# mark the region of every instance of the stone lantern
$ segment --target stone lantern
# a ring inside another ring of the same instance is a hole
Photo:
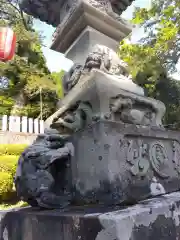
[[[179,192],[175,193],[180,187],[180,133],[172,131],[167,131],[161,123],[166,109],[163,103],[157,100],[146,97],[142,88],[134,83],[129,73],[127,64],[121,60],[117,53],[119,42],[131,32],[132,26],[120,17],[121,13],[131,4],[132,0],[50,0],[22,0],[21,6],[24,11],[56,27],[51,48],[62,53],[74,62],[74,66],[70,70],[63,78],[63,83],[65,95],[61,102],[58,110],[46,120],[46,128],[45,135],[39,137],[32,146],[23,153],[20,159],[16,176],[16,182],[17,192],[32,205],[48,208],[63,208],[62,212],[45,212],[46,218],[42,218],[39,212],[35,213],[37,221],[32,222],[31,232],[29,228],[29,220],[27,227],[30,239],[38,240],[51,239],[52,233],[48,235],[47,229],[53,229],[53,239],[111,240],[120,239],[124,240],[155,239],[176,239],[180,236],[179,223]],[[70,202],[73,207],[66,208]],[[170,233],[173,238],[168,238]],[[133,207],[127,207],[132,203]]]

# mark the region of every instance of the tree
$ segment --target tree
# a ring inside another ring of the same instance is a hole
[[[180,17],[179,13],[180,9],[180,4],[179,0],[172,1],[166,0],[153,0],[151,8],[149,10],[142,8],[136,8],[132,22],[139,25],[145,29],[145,36],[140,39],[136,44],[130,44],[125,40],[120,43],[119,55],[128,63],[131,72],[134,79],[140,86],[144,87],[148,96],[153,97],[162,101],[166,104],[167,110],[165,118],[164,117],[165,124],[175,124],[180,122],[180,83],[172,79],[171,75],[176,69],[176,65],[180,56]]]
[[[20,7],[19,6],[19,0],[0,0],[0,7],[1,5],[0,14],[0,19],[6,20],[12,25],[15,19],[16,22],[18,20],[23,22],[25,28],[28,30],[27,17],[27,15],[25,20],[24,14]],[[29,20],[33,19],[29,17]]]
[[[54,72],[51,74],[54,80],[56,86],[57,94],[59,98],[62,98],[64,94],[63,92],[62,81],[61,81],[65,73],[62,69],[60,72]]]
[[[180,54],[180,17],[179,13],[180,9],[180,4],[179,0],[174,0],[172,1],[168,0],[152,0],[152,6],[149,10],[145,9],[137,8],[134,14],[133,23],[138,24],[145,29],[145,37],[140,40],[140,44],[148,46],[150,47],[145,49],[151,51],[151,55],[157,56],[160,63],[164,67],[171,72],[175,71],[175,66],[179,60]]]
[[[1,19],[0,20],[0,26],[8,26],[12,27],[17,37],[17,45],[16,54],[13,60],[6,63],[0,63],[0,88],[2,96],[6,96],[14,102],[13,107],[10,109],[8,104],[7,111],[4,112],[10,111],[9,114],[22,115],[27,115],[30,117],[40,117],[40,102],[42,99],[43,105],[43,118],[46,118],[56,110],[56,103],[60,94],[60,78],[57,93],[57,77],[51,74],[46,66],[46,62],[41,49],[41,37],[34,31],[31,17],[24,14],[19,8],[18,1],[4,0],[0,0],[1,7],[3,6],[0,12]]]

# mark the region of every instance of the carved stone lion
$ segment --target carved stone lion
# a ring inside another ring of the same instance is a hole
[[[71,157],[74,153],[74,148],[72,144],[68,142],[67,138],[59,135],[56,130],[51,130],[44,135],[39,135],[36,141],[22,153],[21,157],[19,158],[17,170],[14,181],[18,196],[23,200],[27,202],[33,206],[37,206],[45,208],[60,208],[64,207],[68,205],[71,199],[71,195],[69,190],[67,181],[66,177],[68,176],[67,171],[68,167],[67,164]]]
[[[65,95],[78,83],[82,75],[85,74],[93,69],[98,69],[108,74],[114,75],[118,77],[118,76],[122,76],[122,75],[126,77],[126,80],[130,80],[132,81],[131,77],[129,73],[128,66],[124,61],[120,59],[116,52],[109,48],[103,45],[96,44],[92,49],[92,50],[88,55],[85,62],[84,66],[83,66],[79,64],[74,64],[74,65],[69,71],[69,72],[64,75],[63,79],[63,83],[64,91]]]
[[[128,65],[123,61],[120,59],[116,52],[109,48],[103,45],[96,44],[93,48],[91,52],[89,54],[87,58],[84,66],[84,70],[88,69],[89,71],[94,68],[97,68],[109,74],[118,75],[123,75],[127,77],[129,77]]]

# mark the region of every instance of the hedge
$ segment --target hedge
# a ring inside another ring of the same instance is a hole
[[[20,155],[24,150],[27,146],[26,144],[0,144],[0,155]]]
[[[8,200],[9,200],[9,197],[12,191],[13,185],[13,178],[11,174],[6,172],[0,172],[0,197],[1,201]]]
[[[19,157],[20,156],[10,155],[3,155],[1,156],[0,157],[0,172],[6,172],[13,176],[14,177],[16,170],[17,164]]]
[[[2,201],[0,202],[12,200],[11,199],[13,195],[13,182],[14,176],[16,172],[16,169],[19,157],[24,150],[27,146],[28,145],[22,144],[0,144],[0,200]]]

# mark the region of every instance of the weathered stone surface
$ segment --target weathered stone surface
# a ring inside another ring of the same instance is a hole
[[[74,153],[74,148],[72,143],[68,142],[68,136],[63,136],[58,134],[56,130],[51,129],[43,135],[39,135],[34,143],[23,152],[20,157],[18,163],[16,174],[14,180],[17,193],[19,198],[27,202],[33,206],[37,206],[45,208],[62,208],[70,204],[71,198],[71,189],[70,176],[68,170],[69,169],[68,165],[71,157]]]
[[[65,12],[63,7],[61,8],[60,15],[63,15],[64,20],[60,23],[53,35],[53,42],[51,48],[54,50],[64,53],[69,49],[74,42],[76,42],[79,36],[83,31],[88,26],[96,30],[110,38],[111,38],[119,43],[122,39],[129,35],[132,29],[132,25],[130,25],[127,21],[123,20],[118,16],[119,19],[113,17],[107,14],[97,7],[90,3],[90,5],[87,1],[83,0],[74,4],[72,8],[70,8],[69,12]],[[97,0],[93,2],[98,2]],[[99,43],[99,41],[96,42]],[[110,1],[105,1],[108,2]]]
[[[57,210],[51,211],[38,211],[32,208],[28,208],[5,212],[0,211],[0,239],[3,240],[81,240],[138,240],[173,240],[180,239],[180,193],[177,192],[150,200],[145,201],[131,207],[123,208],[105,208],[101,207],[97,208],[93,207],[83,207],[68,208],[61,211]]]
[[[99,45],[104,45],[109,48],[115,51],[118,49],[119,45],[119,41],[115,41],[115,40],[105,35],[100,32],[96,31],[96,30],[89,27],[87,27],[80,35],[65,53],[66,58],[71,59],[74,63],[78,63],[79,64],[84,65],[88,55],[92,52],[94,46],[97,45],[97,41]],[[118,29],[114,29],[115,32]],[[114,27],[112,26],[111,26],[112,28]]]
[[[108,74],[102,71],[94,69],[88,73],[87,73],[80,78],[77,83],[65,97],[61,102],[62,106],[60,109],[49,118],[48,118],[46,122],[46,126],[50,127],[52,123],[54,128],[56,124],[57,129],[59,125],[64,125],[64,120],[69,114],[73,117],[79,107],[80,102],[83,103],[89,104],[91,112],[91,116],[88,117],[89,121],[88,124],[94,123],[98,119],[103,119],[115,121],[119,122],[130,123],[141,125],[162,127],[162,118],[165,112],[165,107],[163,103],[159,101],[149,98],[143,96],[144,94],[143,89],[135,84],[129,79],[121,74],[118,76],[112,74]],[[80,116],[79,120],[83,119]],[[76,120],[71,120],[72,123]]]
[[[121,60],[116,52],[107,46],[101,45],[91,41],[91,43],[87,42],[84,47],[84,52],[88,54],[80,53],[80,46],[77,50],[75,45],[72,55],[76,58],[80,60],[80,63],[73,65],[69,72],[64,75],[63,80],[63,86],[65,95],[79,82],[86,82],[87,77],[96,78],[102,76],[110,81],[115,80],[119,83],[119,88],[121,84],[121,88],[140,95],[144,95],[144,90],[132,82],[132,78],[129,73],[128,64]],[[93,70],[100,70],[100,76],[98,76],[98,72],[95,72],[89,76]],[[104,76],[103,73],[109,74]],[[82,52],[83,50],[83,42],[82,44]],[[79,55],[78,53],[79,50]]]
[[[51,24],[58,25],[52,48],[63,53],[74,61],[78,61],[64,78],[63,83],[66,97],[62,100],[60,109],[46,121],[47,127],[58,130],[55,140],[55,146],[50,136],[39,137],[35,143],[23,153],[20,159],[15,180],[16,187],[21,196],[32,205],[36,205],[47,208],[56,207],[63,208],[68,204],[90,204],[115,205],[133,203],[152,197],[179,190],[180,186],[180,142],[179,133],[165,130],[162,125],[162,121],[165,111],[164,103],[145,97],[142,88],[133,83],[126,64],[121,60],[114,50],[117,43],[131,32],[132,27],[119,16],[127,6],[131,4],[132,0],[79,0],[57,1],[39,0],[35,1],[29,0],[22,0],[22,6],[25,11]],[[141,231],[146,231],[142,219],[135,225],[125,217],[134,216],[133,209],[127,214],[121,211],[120,215],[111,213],[103,215],[94,214],[104,228],[98,232],[93,231],[93,240],[120,239],[119,232],[122,234],[121,239],[134,240],[136,236],[141,237]],[[69,235],[70,231],[62,239],[86,239],[86,235]],[[158,225],[158,221],[167,221],[160,214],[153,224]],[[117,215],[119,227],[109,224],[115,221]],[[69,134],[64,140],[58,134]],[[123,226],[128,226],[129,231],[120,230]],[[83,215],[81,219],[89,219],[89,215]],[[140,213],[145,214],[145,210],[140,207]],[[75,146],[75,156],[71,152]],[[55,164],[60,161],[64,166]],[[32,235],[29,239],[34,239],[36,235]],[[143,226],[139,228],[141,221]],[[138,206],[134,207],[138,211]]]
[[[74,4],[80,4],[78,3],[82,0],[21,0],[21,5],[23,10],[34,17],[53,25],[54,26],[56,26],[63,20],[66,13],[72,12]],[[134,1],[132,0],[101,0],[84,0],[83,1],[105,12],[111,15],[113,11],[115,14],[119,15]],[[61,8],[62,8],[61,16],[59,13]]]
[[[122,124],[116,122],[106,121],[100,121],[95,124],[73,134],[71,140],[75,148],[75,154],[72,159],[71,166],[72,176],[77,202],[112,204],[119,204],[123,202],[129,202],[133,203],[140,200],[153,196],[180,190],[180,137],[179,133],[171,131],[166,131],[162,129],[153,128],[134,125]]]
[[[128,72],[124,64],[113,51],[103,46],[99,50],[99,45],[89,56],[77,82],[78,73],[69,77],[74,79],[69,92],[62,101],[62,107],[52,116],[47,121],[48,126],[57,130],[55,136],[48,135],[39,136],[36,142],[25,151],[20,158],[15,181],[17,191],[21,197],[32,205],[37,205],[47,208],[59,208],[74,201],[88,203],[100,203],[108,205],[119,204],[123,202],[135,202],[148,197],[179,189],[179,176],[176,169],[179,156],[179,140],[176,133],[174,138],[163,129],[161,121],[165,110],[164,104],[155,100],[144,97],[142,89],[135,84],[126,76]],[[75,146],[75,156],[73,156],[70,145]],[[68,138],[61,138],[62,134],[69,134]],[[159,135],[151,128],[155,127],[159,131]],[[107,64],[106,60],[110,57],[111,61]]]

